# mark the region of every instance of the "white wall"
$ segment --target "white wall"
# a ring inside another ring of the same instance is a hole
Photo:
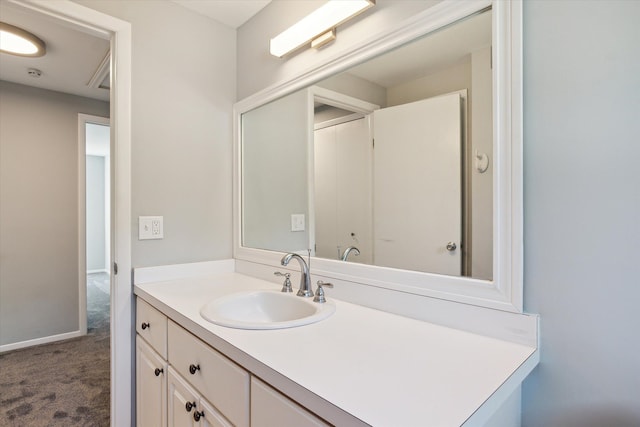
[[[86,265],[87,271],[109,270],[106,261],[106,222],[107,218],[105,200],[106,202],[105,192],[106,188],[105,183],[105,157],[100,156],[86,155]]]
[[[541,315],[541,362],[523,386],[523,425],[527,427],[595,427],[606,426],[627,427],[640,425],[640,324],[637,313],[640,300],[640,167],[640,57],[637,50],[640,37],[640,1],[580,1],[524,1],[524,56],[525,284],[525,309]]]
[[[109,103],[0,81],[0,345],[7,345],[72,332],[79,330],[78,178],[78,112],[86,113],[105,117],[109,116]]]
[[[464,61],[447,68],[414,80],[408,81],[389,88],[387,91],[388,95],[387,102],[387,106],[394,106],[416,101],[465,89],[472,90],[472,67],[471,58],[469,55]]]
[[[132,263],[134,267],[191,262],[229,258],[232,254],[232,207],[231,203],[232,137],[232,106],[235,101],[235,31],[213,20],[197,14],[172,2],[156,0],[136,1],[76,0],[81,4],[132,23],[132,220]],[[141,215],[164,215],[164,240],[138,241],[137,218]]]

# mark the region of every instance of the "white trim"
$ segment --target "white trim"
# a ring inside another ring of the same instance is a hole
[[[122,20],[67,0],[9,0],[13,3],[65,22],[73,27],[102,38],[111,40],[111,63],[110,116],[113,124],[111,128],[112,212],[111,223],[112,260],[118,263],[119,274],[112,276],[111,313],[111,425],[121,427],[135,425],[135,401],[133,375],[134,366],[133,301],[131,278],[131,64],[131,24]]]
[[[87,84],[87,86],[95,89],[102,88],[101,85],[109,73],[110,69],[111,52],[107,52],[107,53],[100,64],[97,68],[92,77]]]
[[[94,270],[87,270],[86,273],[87,274],[106,273],[109,274],[109,270],[105,269],[98,269]]]
[[[222,260],[182,264],[169,265],[150,267],[135,268],[133,272],[134,280],[135,285],[180,279],[197,277],[223,273],[230,273],[235,271],[235,259]]]
[[[39,345],[65,340],[82,336],[86,334],[86,330],[84,333],[80,330],[49,336],[8,344],[2,345],[0,347],[0,353],[19,349]]]
[[[103,117],[81,113],[78,116],[78,249],[79,307],[79,328],[83,335],[87,333],[87,280],[86,275],[90,272],[87,271],[86,252],[86,144],[86,123],[92,123],[110,126],[110,119]],[[108,269],[108,263],[104,265]],[[94,270],[97,271],[106,271],[104,270]]]
[[[493,281],[447,276],[314,258],[312,270],[313,274],[409,293],[518,313],[522,312],[522,144],[522,84],[521,73],[522,49],[521,30],[522,10],[520,0],[491,2],[487,0],[463,2],[456,0],[445,0],[382,34],[375,35],[356,48],[351,48],[339,53],[326,63],[310,69],[296,77],[272,86],[237,103],[234,107],[234,258],[280,267],[281,253],[241,247],[240,153],[241,117],[243,113],[342,71],[369,58],[376,56],[451,23],[492,6],[493,10],[494,112],[494,250]]]
[[[347,115],[343,116],[321,122],[314,124],[314,130],[318,130],[338,125],[361,119],[365,117],[362,113],[354,113]]]

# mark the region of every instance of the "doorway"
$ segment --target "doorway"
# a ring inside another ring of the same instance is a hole
[[[86,316],[86,332],[90,334],[99,334],[108,337],[110,324],[111,266],[111,219],[110,126],[108,118],[79,114],[79,141],[85,152],[85,163],[84,168],[85,186],[84,191],[81,190],[80,199],[84,195],[85,254],[80,254],[81,259],[84,255],[86,281],[84,286],[85,298],[81,298]]]

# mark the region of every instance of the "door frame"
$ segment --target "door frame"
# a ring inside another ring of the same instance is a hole
[[[131,51],[132,47],[130,23],[68,0],[8,0],[12,3],[63,22],[79,30],[111,41],[111,86],[110,93],[111,143],[111,254],[112,264],[118,266],[119,274],[112,275],[110,348],[111,376],[111,426],[129,426],[135,424],[135,397],[132,393],[134,386],[134,357],[133,316],[134,312],[131,267]]]
[[[308,186],[307,190],[308,194],[308,210],[309,214],[308,223],[309,246],[311,250],[311,256],[315,256],[315,170],[314,141],[315,135],[314,117],[315,103],[317,102],[335,107],[355,113],[362,114],[368,121],[368,130],[370,138],[373,132],[371,120],[367,117],[376,110],[380,109],[380,106],[357,98],[317,86],[312,86],[307,89],[307,121],[310,125],[307,131],[307,154],[308,174],[307,178]]]
[[[79,327],[81,335],[85,335],[87,331],[87,265],[86,232],[86,155],[86,124],[93,124],[110,126],[110,118],[80,113],[78,115],[78,234],[79,303]],[[106,249],[110,260],[111,252],[111,232],[110,227],[107,231],[109,235],[108,241]],[[109,216],[108,221],[111,222],[111,206],[109,206]],[[111,186],[109,186],[109,192],[108,196],[111,201]],[[109,265],[105,264],[105,268],[109,271],[110,269]],[[111,182],[111,170],[109,170],[109,179]],[[110,277],[110,288],[111,286],[111,275]]]

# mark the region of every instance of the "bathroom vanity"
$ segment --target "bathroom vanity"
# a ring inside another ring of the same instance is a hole
[[[136,269],[138,418],[139,426],[211,425],[260,426],[519,426],[519,385],[539,361],[537,316],[523,313],[522,246],[522,4],[518,1],[469,1],[444,0],[388,31],[377,33],[313,66],[240,101],[234,107],[233,261]],[[200,310],[214,300],[250,290],[280,290],[276,269],[296,280],[310,276],[336,286],[326,293],[336,312],[320,321],[298,327],[268,330],[239,329],[210,323]],[[299,269],[287,265],[288,253],[309,256]],[[439,83],[462,70],[465,77],[449,86]],[[427,132],[443,124],[442,136],[421,139]],[[356,140],[363,142],[351,151],[342,146]],[[437,167],[442,164],[451,164],[445,176]],[[399,126],[389,126],[410,116],[412,120]],[[440,158],[439,144],[449,140]]]
[[[279,284],[231,271],[227,271],[161,281],[156,278],[136,280],[137,310],[136,318],[138,426],[214,425],[257,426],[291,425],[300,426],[348,425],[361,426],[484,426],[539,361],[536,346],[511,342],[404,317],[334,299],[328,290],[328,297],[336,306],[335,314],[316,323],[293,328],[269,330],[246,330],[219,326],[204,319],[199,312],[208,301],[246,290],[279,290]]]

